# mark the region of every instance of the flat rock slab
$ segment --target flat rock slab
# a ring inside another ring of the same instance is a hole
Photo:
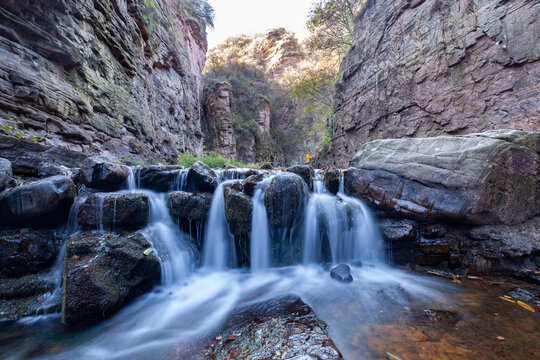
[[[278,359],[293,359],[312,360],[328,359],[337,360],[343,358],[327,332],[327,325],[316,317],[312,309],[304,303],[298,297],[288,296],[274,299],[238,310],[224,326],[224,330],[218,335],[207,349],[204,356],[207,360],[230,359],[244,359],[255,360]]]

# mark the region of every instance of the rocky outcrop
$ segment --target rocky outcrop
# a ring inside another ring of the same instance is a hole
[[[13,176],[12,166],[10,161],[6,159],[2,158],[0,158],[0,192],[1,192],[7,188],[15,187],[16,183],[16,182]]]
[[[0,135],[0,157],[4,158],[10,161],[12,165],[12,170],[15,175],[20,175],[28,177],[43,177],[44,170],[51,167],[62,167],[66,169],[75,168],[79,166],[81,162],[87,158],[87,155],[79,152],[66,149],[60,147],[48,146],[43,145],[37,142],[21,139],[11,136]]]
[[[123,194],[89,194],[83,202],[79,206],[77,217],[77,223],[86,229],[106,229],[115,231],[126,230],[137,230],[143,228],[146,224],[148,220],[150,211],[149,199],[147,195],[135,193]]]
[[[336,84],[335,113],[330,122],[333,133],[332,141],[321,154],[323,162],[345,167],[364,143],[374,139],[435,136],[446,134],[465,134],[496,129],[515,129],[540,132],[540,93],[537,80],[540,76],[540,38],[537,33],[540,23],[540,3],[533,1],[475,0],[451,1],[371,0],[357,18],[353,44],[341,67],[341,80]]]
[[[96,235],[89,233],[80,233],[68,239],[67,238],[63,280],[62,311],[62,322],[67,325],[74,325],[87,321],[94,322],[107,317],[132,298],[151,290],[153,286],[160,281],[161,273],[159,261],[153,253],[146,255],[145,250],[151,248],[150,243],[139,233],[117,235],[110,233]]]
[[[140,188],[149,189],[160,192],[164,192],[178,188],[186,184],[181,184],[181,175],[185,174],[187,178],[187,170],[184,170],[182,166],[171,166],[155,165],[157,166],[144,167],[136,170],[138,173],[138,185]]]
[[[45,230],[39,231],[26,229],[20,230],[12,230],[0,231],[0,277],[4,277],[13,278],[36,273],[46,269],[53,264],[57,253],[54,235],[52,231]]]
[[[0,211],[1,217],[0,223],[9,226],[43,226],[54,227],[66,222],[70,208],[74,201],[76,194],[76,189],[74,184],[69,178],[62,176],[54,176],[21,186],[16,187],[0,195]]]
[[[199,94],[199,82],[205,61],[206,43],[204,25],[196,17],[186,13],[181,1],[172,0],[94,1],[72,1],[62,0],[51,2],[19,1],[7,0],[0,7],[0,56],[3,60],[0,66],[0,121],[5,133],[34,139],[45,144],[51,144],[82,152],[120,157],[175,161],[181,152],[202,153],[198,98]]]
[[[203,111],[202,129],[204,134],[204,146],[206,151],[214,151],[228,158],[234,159],[237,155],[236,142],[233,126],[233,117],[231,111],[231,89],[229,84],[225,81],[207,81],[204,86],[202,107]]]
[[[345,192],[364,198],[377,208],[395,215],[430,221],[451,221],[478,225],[501,224],[516,224],[527,220],[540,213],[540,159],[540,134],[515,131],[495,131],[462,136],[412,139],[378,140],[364,145],[353,161],[354,167],[345,171]]]
[[[187,177],[187,188],[189,191],[200,192],[206,192],[213,193],[218,185],[218,179],[217,175],[214,170],[209,167],[203,163],[198,161],[189,169]]]
[[[232,234],[236,236],[249,236],[251,230],[253,205],[250,197],[243,192],[242,189],[235,189],[234,186],[224,186],[225,211],[226,219]]]
[[[302,215],[305,205],[307,191],[307,187],[303,179],[296,174],[284,172],[279,174],[274,177],[265,193],[264,199],[269,221],[269,225],[274,228],[290,228]]]
[[[296,174],[300,176],[305,181],[307,186],[311,189],[313,189],[313,179],[315,176],[315,171],[312,166],[308,165],[296,165],[291,167],[287,168],[287,172],[295,173]]]
[[[312,309],[298,298],[293,296],[285,296],[242,308],[233,313],[221,332],[208,347],[205,352],[205,359],[213,360],[233,358],[240,359],[284,359],[313,360],[318,359],[339,360],[343,357],[329,336],[326,323],[317,318]]]
[[[127,166],[116,163],[106,158],[100,157],[93,157],[85,159],[80,165],[81,172],[85,185],[92,188],[103,190],[118,190],[125,184],[130,174],[130,170]]]

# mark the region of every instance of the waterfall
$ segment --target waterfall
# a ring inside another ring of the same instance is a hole
[[[170,185],[169,190],[170,191],[185,191],[187,187],[187,182],[188,170],[179,170],[173,179],[173,180]]]
[[[253,208],[250,237],[251,241],[250,253],[251,257],[251,268],[253,272],[264,270],[270,268],[270,232],[266,208],[264,202],[265,192],[272,178],[271,177],[258,184],[252,198]]]
[[[304,263],[318,263],[326,261],[337,263],[358,260],[373,262],[381,262],[383,257],[382,246],[382,239],[369,209],[362,201],[345,195],[343,191],[344,186],[342,170],[340,173],[340,182],[338,196],[333,196],[327,193],[321,175],[322,171],[317,171],[314,180],[314,192],[310,196],[305,214],[304,231],[304,242],[303,257]]]
[[[215,191],[213,196],[205,232],[204,245],[204,266],[219,270],[223,270],[228,266],[236,264],[236,253],[234,245],[234,238],[230,231],[226,218],[225,210],[224,186],[230,182],[226,182],[220,184]]]

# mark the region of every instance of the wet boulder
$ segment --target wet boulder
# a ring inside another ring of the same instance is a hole
[[[146,226],[149,216],[150,208],[148,195],[137,193],[116,194],[112,193],[109,194],[101,193],[87,195],[86,199],[81,203],[77,215],[77,222],[85,229],[97,229],[101,226],[105,229],[114,231],[121,230],[137,230]]]
[[[264,180],[264,174],[258,174],[256,175],[252,175],[246,178],[243,185],[244,191],[248,196],[253,196],[253,195],[258,184]]]
[[[327,325],[317,317],[313,310],[299,298],[294,296],[284,296],[241,307],[235,311],[212,343],[205,351],[204,358],[209,359],[274,359],[307,360],[315,359],[342,360],[342,356],[328,333]],[[180,358],[192,358],[192,353],[181,354]]]
[[[167,205],[171,213],[171,216],[179,220],[200,221],[204,221],[207,219],[212,200],[212,194],[208,193],[194,193],[178,191],[168,194],[167,201]]]
[[[53,232],[48,230],[37,230],[24,229],[20,230],[10,230],[0,231],[0,277],[12,278],[35,273],[42,271],[50,267],[54,263],[57,253],[57,249]]]
[[[325,183],[327,191],[332,194],[337,194],[339,190],[340,180],[340,171],[336,170],[328,170],[325,175]]]
[[[128,179],[130,172],[129,167],[113,162],[106,158],[97,156],[88,158],[81,162],[80,166],[83,180],[86,186],[100,190],[111,191],[121,189]]]
[[[304,203],[307,195],[307,188],[303,179],[299,176],[292,173],[284,172],[278,174],[274,177],[265,193],[265,205],[268,214],[270,226],[274,228],[290,228],[295,222],[301,218],[305,205]]]
[[[331,277],[336,280],[340,282],[349,283],[353,281],[353,277],[352,277],[350,268],[348,265],[344,264],[340,264],[333,268],[330,273]]]
[[[8,188],[12,188],[16,185],[16,181],[13,177],[12,166],[10,161],[6,159],[2,158],[0,158],[0,192]]]
[[[470,135],[378,140],[365,144],[353,160],[352,167],[345,172],[345,191],[349,194],[363,198],[381,210],[401,216],[432,222],[440,220],[458,222],[476,225],[507,224],[518,224],[540,213],[540,192],[538,188],[540,133],[502,130]]]
[[[157,166],[144,167],[139,169],[140,183],[141,188],[153,190],[159,192],[166,192],[170,190],[179,190],[178,187],[180,180],[180,174],[185,172],[187,176],[187,170],[183,170],[183,166],[167,166],[159,165]]]
[[[385,239],[393,243],[394,246],[401,242],[414,241],[417,237],[418,233],[417,224],[413,221],[408,220],[404,220],[384,219],[380,224],[380,228]]]
[[[107,233],[103,234],[79,233],[67,239],[63,281],[62,308],[62,322],[67,325],[74,325],[85,322],[95,322],[108,317],[133,298],[149,291],[160,281],[161,273],[159,260],[153,252],[145,251],[151,248],[150,244],[141,233],[127,233],[119,234]]]
[[[231,233],[236,236],[239,235],[248,235],[251,231],[251,224],[253,208],[251,198],[242,192],[232,186],[224,186],[225,210],[226,217]]]
[[[206,192],[213,193],[218,185],[218,178],[215,172],[209,167],[202,162],[198,161],[189,169],[187,177],[187,190],[195,192]]]
[[[56,176],[47,178],[21,186],[16,187],[0,195],[0,207],[1,221],[4,225],[13,226],[47,226],[54,227],[66,221],[72,204],[76,195],[76,188],[73,182],[69,178],[62,176]]]
[[[313,189],[313,179],[315,176],[315,171],[313,167],[309,165],[294,165],[296,166],[289,167],[286,172],[289,172],[294,173],[300,176],[306,183],[310,189]]]

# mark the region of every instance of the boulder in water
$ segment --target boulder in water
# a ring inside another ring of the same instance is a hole
[[[207,219],[212,200],[212,194],[208,193],[194,193],[178,191],[168,194],[167,205],[170,210],[172,217],[182,220],[199,221],[204,221]]]
[[[166,192],[170,189],[174,189],[174,183],[178,176],[180,171],[185,171],[182,166],[168,166],[158,165],[156,166],[144,167],[139,170],[140,178],[140,187],[145,189],[149,189],[160,192]]]
[[[352,162],[353,167],[345,172],[345,189],[347,193],[366,199],[379,209],[403,216],[433,222],[438,220],[451,221],[480,225],[499,224],[517,224],[531,218],[540,212],[540,192],[538,188],[540,137],[539,133],[503,130],[470,135],[378,140],[365,144]]]
[[[252,175],[246,178],[243,185],[244,191],[248,196],[253,196],[253,195],[258,184],[264,180],[264,175],[262,174],[255,174],[257,175]]]
[[[331,277],[336,280],[341,282],[348,283],[352,282],[353,280],[349,266],[345,264],[340,264],[333,268],[330,273]]]
[[[30,226],[34,227],[39,226],[54,227],[66,221],[72,204],[76,195],[76,188],[73,182],[69,178],[62,176],[56,176],[47,178],[21,186],[16,187],[0,195],[0,207],[1,221],[4,225],[13,226]]]
[[[307,190],[303,179],[299,176],[295,174],[287,172],[283,172],[276,175],[272,180],[265,194],[265,204],[269,219],[270,226],[274,228],[289,228],[294,224],[296,220],[300,218],[304,209],[304,201],[306,200]]]
[[[136,193],[118,194],[111,193],[111,194],[98,193],[96,194],[89,194],[80,206],[77,216],[77,221],[84,229],[95,229],[102,225],[104,229],[113,230],[137,230],[143,228],[147,223],[150,209],[148,195]]]
[[[0,231],[0,277],[12,278],[39,272],[48,268],[54,263],[57,253],[57,249],[53,232],[48,230],[37,230],[23,229],[21,230],[8,230]]]
[[[313,179],[315,176],[315,171],[311,165],[294,165],[296,166],[289,167],[286,172],[289,172],[294,173],[300,176],[306,183],[310,189],[313,189]]]
[[[153,286],[160,282],[161,272],[159,261],[153,253],[145,256],[144,251],[152,246],[141,233],[127,233],[119,234],[107,233],[103,234],[79,233],[67,239],[63,281],[62,312],[62,322],[67,325],[73,325],[85,322],[95,322],[108,317],[131,299],[151,290]]]
[[[97,156],[85,159],[80,165],[82,175],[84,183],[89,187],[101,190],[111,191],[120,189],[125,183],[130,173],[129,167],[112,162],[106,158]]]
[[[234,186],[224,186],[225,210],[225,214],[231,233],[236,236],[244,235],[248,236],[251,231],[251,224],[253,207],[251,198],[244,193],[234,188]]]
[[[332,194],[337,194],[339,190],[340,180],[340,172],[337,170],[328,170],[325,175],[325,183],[327,191]]]
[[[200,192],[206,192],[213,193],[218,185],[218,178],[215,172],[209,167],[203,163],[198,161],[188,170],[187,185],[189,191]]]

